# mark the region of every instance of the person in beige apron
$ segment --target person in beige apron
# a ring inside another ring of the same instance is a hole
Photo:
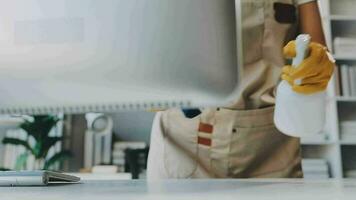
[[[279,132],[273,123],[274,105],[274,94],[275,88],[280,79],[282,68],[285,64],[282,49],[287,42],[295,38],[297,33],[298,7],[307,4],[315,4],[316,2],[312,0],[243,0],[242,5],[244,62],[242,79],[240,87],[240,95],[232,105],[222,108],[210,108],[202,110],[202,113],[192,118],[187,118],[180,109],[172,109],[157,113],[153,123],[150,150],[148,161],[147,176],[149,180],[172,178],[278,178],[284,177],[295,178],[302,177],[300,139],[287,136]],[[320,42],[324,39],[319,37]]]

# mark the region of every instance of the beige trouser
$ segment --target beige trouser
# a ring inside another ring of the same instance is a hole
[[[239,111],[227,109],[205,109],[202,114],[192,119],[186,118],[180,110],[175,109],[157,113],[153,124],[147,174],[149,180],[173,178],[276,178],[281,178],[286,177],[293,178],[302,177],[300,150],[300,143],[299,139],[290,137],[280,133],[275,127],[273,123],[273,107],[270,108],[246,111]]]

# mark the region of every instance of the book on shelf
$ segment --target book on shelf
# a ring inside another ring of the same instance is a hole
[[[92,167],[92,171],[91,172],[95,174],[116,174],[118,172],[119,168],[117,166],[113,165],[97,165]]]
[[[304,158],[306,159],[302,159],[302,167],[304,175],[304,178],[309,179],[324,179],[329,178],[329,170],[327,161],[324,159],[316,159]]]
[[[334,73],[335,81],[335,94],[336,96],[340,96],[342,95],[341,92],[342,91],[341,84],[341,76],[340,78],[341,74],[340,69],[341,68],[337,67],[335,69],[335,75]]]
[[[354,97],[356,96],[356,66],[351,66],[347,65],[343,64],[345,65],[341,65],[340,69],[341,73],[340,75],[342,92],[342,96],[349,97],[351,96]]]
[[[341,121],[339,127],[340,125],[340,136],[342,140],[346,142],[351,141],[356,141],[356,121]]]
[[[349,78],[350,86],[351,96],[356,96],[356,72],[355,67],[351,66],[353,67],[349,67],[349,77],[350,79]]]
[[[341,65],[340,69],[341,73],[341,83],[342,91],[342,95],[346,97],[350,96],[350,91],[349,74],[349,67],[346,65]]]
[[[343,173],[345,174],[345,178],[351,178],[356,179],[356,170],[347,170]]]
[[[334,42],[334,49],[335,55],[339,55],[346,56],[355,57],[356,53],[356,38],[346,37],[335,37]]]
[[[147,144],[144,142],[127,141],[122,141],[120,142],[115,142],[114,145],[114,149],[122,149],[122,150],[130,148],[131,149],[143,149],[147,147]]]
[[[143,149],[147,148],[147,144],[144,142],[136,141],[138,142],[132,141],[118,141],[120,142],[115,142],[113,146],[112,159],[113,159],[112,162],[113,164],[119,167],[119,171],[122,172],[125,170],[125,163],[126,165],[125,158],[126,157],[125,150],[128,149]],[[145,158],[139,157],[138,160],[139,163],[145,162]]]

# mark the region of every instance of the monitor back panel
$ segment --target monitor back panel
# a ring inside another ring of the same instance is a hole
[[[237,66],[235,2],[230,0],[80,0],[0,0],[0,113],[22,113],[35,114],[57,112],[77,113],[91,111],[113,111],[118,110],[160,108],[174,106],[193,107],[224,104],[236,89],[238,73]]]

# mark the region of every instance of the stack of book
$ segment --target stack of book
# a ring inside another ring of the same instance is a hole
[[[342,95],[346,97],[351,96],[356,96],[356,66],[353,66],[343,65],[340,67],[341,75],[341,83]]]
[[[344,172],[344,176],[347,178],[349,178],[356,179],[356,170],[347,170]]]
[[[114,165],[118,166],[118,172],[124,172],[125,170],[125,150],[128,149],[145,149],[147,146],[145,142],[125,142],[121,141],[123,142],[115,142],[113,148],[112,157],[113,161],[112,159],[113,166]]]
[[[309,179],[325,179],[329,178],[329,173],[327,161],[324,159],[303,159],[302,161],[302,165],[304,176],[304,178]]]
[[[344,122],[340,122],[340,135],[342,140],[345,141],[356,141],[356,121],[342,121]]]
[[[345,141],[356,141],[356,121],[343,121],[341,122],[340,123],[340,135],[342,140]]]
[[[336,37],[334,40],[334,50],[336,55],[349,56],[355,56],[356,54],[356,38],[340,37]]]

